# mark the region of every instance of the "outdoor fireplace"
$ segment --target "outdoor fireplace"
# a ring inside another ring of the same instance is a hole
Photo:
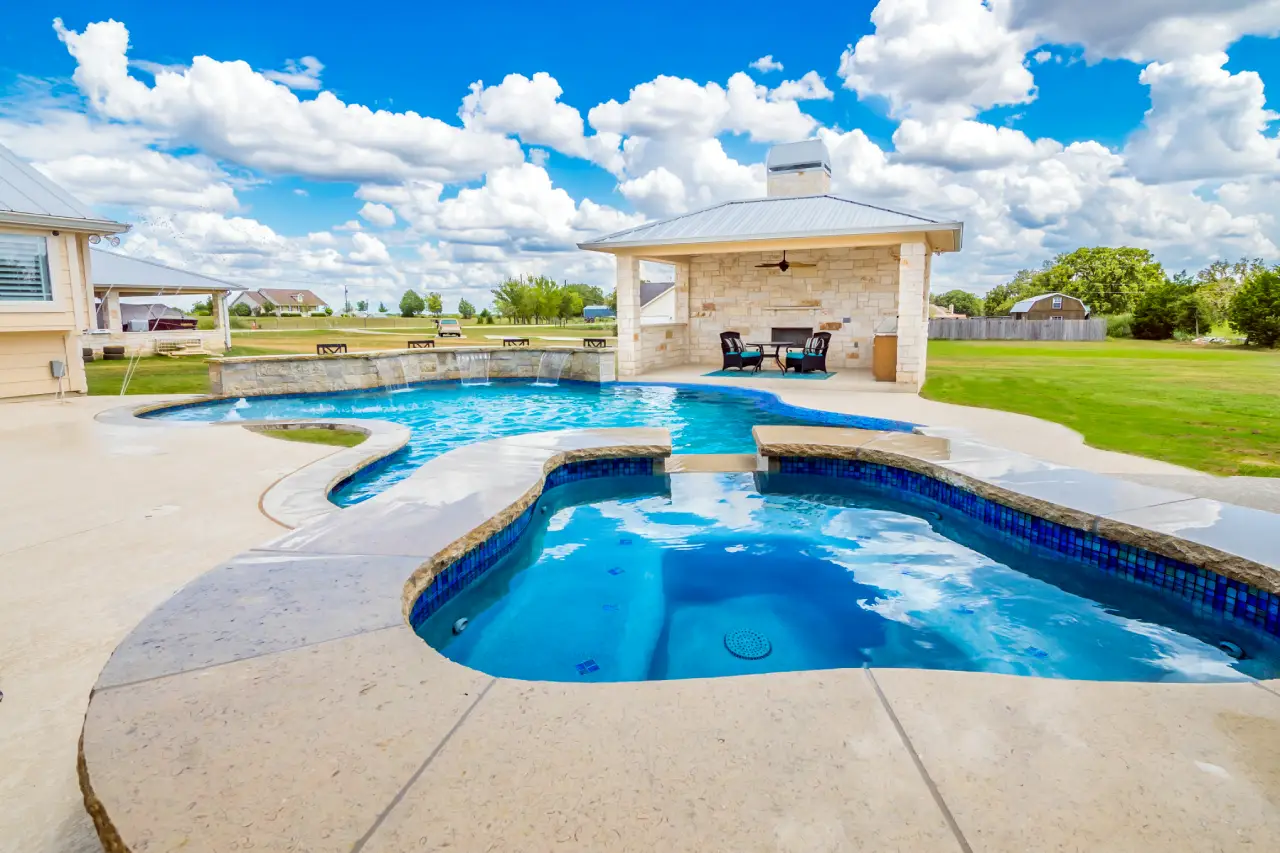
[[[802,347],[813,333],[812,328],[804,327],[775,327],[771,328],[770,342],[785,342],[794,344]]]

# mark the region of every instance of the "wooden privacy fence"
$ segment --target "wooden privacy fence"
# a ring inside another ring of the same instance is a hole
[[[1101,341],[1106,339],[1107,323],[1105,319],[1063,320],[1023,320],[1006,317],[985,317],[964,319],[930,319],[929,324],[929,338],[947,340],[1026,340],[1049,341]]]

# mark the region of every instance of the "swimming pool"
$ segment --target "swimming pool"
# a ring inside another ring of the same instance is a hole
[[[791,474],[681,474],[668,477],[605,478],[559,485],[542,495],[532,523],[508,555],[415,628],[421,637],[449,658],[495,676],[551,681],[638,681],[864,666],[934,668],[1078,679],[1148,681],[1221,681],[1276,677],[1280,653],[1273,639],[1193,610],[1178,598],[1103,574],[1038,546],[1008,540],[962,515],[839,479]],[[1218,647],[1225,640],[1242,646],[1248,657],[1237,660]],[[458,619],[468,620],[460,634],[453,631]]]
[[[626,383],[569,383],[548,387],[533,385],[530,380],[497,380],[486,386],[464,386],[456,382],[435,382],[393,389],[222,400],[160,410],[146,416],[175,421],[219,422],[224,421],[338,417],[383,419],[408,426],[413,434],[406,448],[343,482],[329,497],[340,506],[355,504],[392,485],[434,457],[463,444],[523,433],[590,427],[664,427],[670,431],[675,452],[722,453],[755,453],[751,430],[754,425],[798,425],[821,424],[907,432],[914,426],[905,422],[830,413],[787,406],[772,394],[745,389]]]

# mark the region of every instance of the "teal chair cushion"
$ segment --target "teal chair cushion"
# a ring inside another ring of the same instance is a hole
[[[759,350],[752,350],[748,349],[742,351],[741,355],[749,357],[754,356],[761,356],[762,352]]]
[[[802,359],[804,354],[801,352],[789,352],[785,355],[787,359]]]

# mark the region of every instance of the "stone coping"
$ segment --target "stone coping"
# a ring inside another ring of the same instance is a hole
[[[757,426],[752,430],[762,457],[808,456],[857,460],[906,469],[958,487],[992,501],[1029,514],[1206,569],[1272,593],[1280,593],[1280,516],[1259,510],[1232,505],[1037,460],[1026,455],[970,441],[917,434],[894,434],[815,427]]]
[[[406,348],[362,350],[343,353],[325,354],[304,353],[298,354],[274,354],[247,356],[230,356],[207,359],[222,364],[258,363],[269,361],[279,361],[283,362],[302,361],[355,359],[392,355],[419,354],[420,350],[410,350]],[[615,347],[589,348],[582,346],[562,345],[531,346],[518,348],[523,352],[565,352],[595,354],[615,351]],[[488,352],[493,353],[513,352],[511,347],[478,344],[458,346],[452,345],[440,348],[439,352],[462,353]],[[426,352],[436,352],[433,349]]]
[[[1011,829],[1006,818],[1067,799],[1057,826],[1065,845],[1100,819],[1111,820],[1113,849],[1168,849],[1187,836],[1229,846],[1244,838],[1266,850],[1280,839],[1280,814],[1272,806],[1280,781],[1263,734],[1214,727],[1232,716],[1280,732],[1280,695],[1259,684],[1180,685],[1067,683],[974,673],[837,670],[684,681],[576,685],[496,679],[445,659],[405,627],[407,608],[442,566],[498,531],[537,499],[548,472],[571,461],[624,457],[653,457],[657,473],[671,448],[665,429],[544,432],[464,446],[432,459],[406,479],[361,504],[319,517],[204,574],[143,620],[113,653],[91,695],[78,761],[85,802],[107,851],[264,849],[394,851],[425,845],[432,849],[551,849],[553,839],[579,839],[565,849],[775,850],[784,835],[789,849],[809,850],[848,836],[913,850],[969,849],[965,831],[998,838],[982,849],[1024,850],[1043,833]],[[960,466],[992,463],[987,473],[962,474],[994,495],[1014,492],[998,480],[1031,468],[991,448],[927,436],[813,428],[756,428],[761,455],[840,455],[948,477]],[[956,745],[982,731],[984,755],[1045,751],[1042,763],[1002,763],[997,771]],[[971,707],[954,726],[927,711],[968,695]],[[1114,818],[1090,797],[1101,785],[1126,804]],[[1224,773],[1188,777],[1186,753]],[[1076,769],[1043,789],[1044,767]],[[979,766],[993,776],[978,791],[966,781]],[[1097,497],[1135,511],[1133,496],[1114,493]],[[1078,518],[1082,497],[1056,508]],[[1146,784],[1151,777],[1179,780],[1171,788]],[[1188,727],[1205,739],[1188,744]],[[929,746],[917,753],[912,735]]]

